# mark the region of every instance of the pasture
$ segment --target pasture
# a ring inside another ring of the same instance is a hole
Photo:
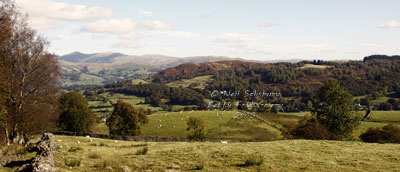
[[[56,136],[57,144],[62,147],[55,154],[55,159],[56,171],[149,171],[192,171],[196,170],[209,171],[254,171],[330,171],[334,172],[339,171],[395,171],[400,169],[400,144],[382,144],[341,141],[284,140],[280,141],[264,142],[223,143],[213,142],[137,142],[119,141],[99,139],[95,138],[90,142],[90,138],[65,136]],[[247,163],[249,162],[256,162],[255,164]],[[76,143],[80,140],[80,144]]]

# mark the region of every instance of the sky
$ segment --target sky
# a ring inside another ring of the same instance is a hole
[[[29,18],[28,23],[50,42],[48,50],[58,55],[62,55],[77,51],[84,53],[117,52],[132,55],[157,54],[178,57],[201,56],[222,56],[237,57],[254,60],[316,59],[331,60],[349,59],[359,60],[368,55],[377,54],[398,55],[400,51],[400,9],[400,1],[396,0],[260,0],[87,0],[15,0],[22,13],[27,13]]]

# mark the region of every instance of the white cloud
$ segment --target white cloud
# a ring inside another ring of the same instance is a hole
[[[183,31],[175,30],[166,30],[164,31],[151,31],[150,34],[153,35],[161,35],[177,37],[187,37],[191,38],[198,37],[201,35],[197,33]]]
[[[102,20],[88,23],[87,27],[82,28],[81,31],[86,32],[92,33],[93,35],[104,34],[115,35],[123,39],[134,39],[138,37],[138,35],[136,31],[137,25],[136,27],[137,24],[129,19],[113,19],[109,20]]]
[[[398,21],[393,20],[393,21],[380,23],[382,24],[378,27],[383,28],[395,28],[400,27],[400,22]]]
[[[272,54],[267,46],[259,41],[260,36],[259,38],[255,35],[244,34],[232,32],[228,32],[224,33],[216,39],[213,42],[225,44],[226,46],[232,50],[236,51],[236,53],[234,54],[240,53],[244,54],[261,55],[265,55]]]
[[[142,10],[137,11],[142,15],[146,16],[150,16],[150,17],[155,15],[152,13],[154,12]]]
[[[115,35],[123,39],[135,39],[139,37],[138,30],[142,29],[151,31],[156,34],[165,34],[175,36],[192,36],[196,35],[189,32],[187,32],[172,30],[167,30],[171,28],[170,24],[158,21],[135,22],[127,18],[123,19],[119,19],[103,20],[91,22],[85,27],[81,29],[81,31],[90,33],[95,34],[103,33],[111,35]]]
[[[112,19],[110,20],[99,20],[101,21],[90,22],[84,30],[87,31],[97,33],[128,33],[134,31],[136,28],[136,24],[132,21],[129,19]]]
[[[152,30],[163,30],[170,29],[172,28],[171,24],[166,23],[159,21],[146,21],[139,24],[141,25],[141,26],[147,29]]]
[[[29,17],[29,22],[33,28],[38,29],[52,29],[56,28],[60,26],[59,21],[88,21],[96,19],[114,16],[114,12],[109,8],[93,6],[88,6],[58,2],[50,0],[16,0],[16,4],[20,7],[22,12],[28,13]]]

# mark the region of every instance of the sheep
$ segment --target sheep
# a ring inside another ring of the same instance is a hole
[[[221,143],[225,144],[229,143],[226,141],[220,141]]]
[[[80,141],[78,139],[77,143],[80,144]]]

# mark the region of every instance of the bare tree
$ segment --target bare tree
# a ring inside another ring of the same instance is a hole
[[[2,71],[2,77],[7,83],[9,93],[8,100],[5,105],[7,111],[4,116],[5,125],[3,125],[6,135],[8,144],[10,142],[20,144],[24,144],[32,135],[45,131],[54,125],[57,118],[57,99],[58,89],[56,83],[59,76],[58,63],[54,55],[50,54],[46,51],[48,43],[45,39],[37,35],[36,31],[28,27],[26,20],[27,16],[22,16],[15,7],[14,2],[7,0],[0,0],[1,4],[0,10],[0,33],[7,33],[1,36],[0,58],[3,64]]]

